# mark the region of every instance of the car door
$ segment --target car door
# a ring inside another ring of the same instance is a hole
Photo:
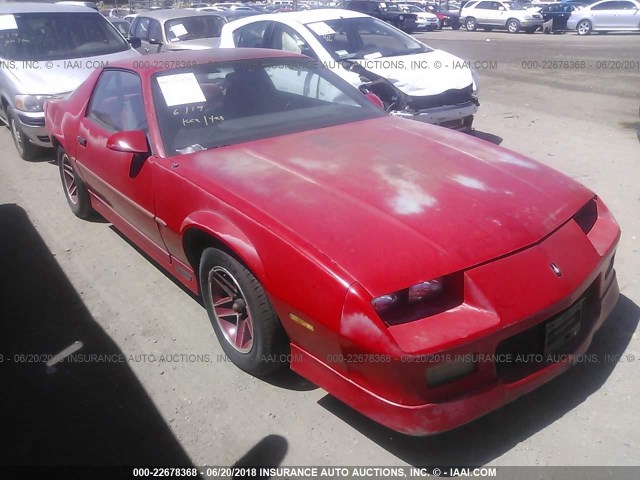
[[[146,54],[151,53],[151,46],[149,43],[149,26],[151,19],[147,17],[139,16],[135,18],[130,30],[131,36],[140,40],[141,42],[141,46],[137,48],[137,51],[142,54]]]
[[[618,1],[617,4],[618,8],[615,20],[616,26],[620,28],[631,29],[636,29],[640,28],[640,14],[636,4],[629,1]]]
[[[500,2],[492,1],[491,4],[490,9],[493,19],[496,19],[491,24],[496,26],[500,26],[502,27],[506,26],[507,21],[511,16],[508,6]]]
[[[618,1],[608,1],[591,7],[591,13],[594,29],[605,29],[614,27],[616,22],[617,5]]]
[[[158,226],[155,222],[153,192],[153,172],[154,166],[151,156],[114,151],[106,148],[107,139],[117,131],[147,130],[147,122],[144,106],[140,76],[132,72],[115,69],[105,69],[99,78],[92,94],[85,116],[79,124],[76,152],[77,164],[81,174],[92,191],[120,220],[131,226],[154,244],[164,249]]]
[[[148,27],[148,44],[145,48],[145,53],[159,53],[166,49],[164,40],[163,39],[163,35],[161,23],[157,20],[151,18]]]
[[[495,16],[490,9],[492,1],[481,1],[471,10],[469,11],[468,16],[476,18],[477,24],[486,25],[492,25],[491,20],[492,16]]]

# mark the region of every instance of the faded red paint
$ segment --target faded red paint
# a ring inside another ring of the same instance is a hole
[[[588,293],[594,310],[581,332],[574,353],[584,353],[596,331],[615,305],[618,289],[614,271],[606,275],[619,238],[619,227],[598,198],[598,220],[587,236],[571,218],[594,194],[569,178],[533,160],[469,136],[446,129],[391,116],[166,158],[152,104],[149,78],[157,69],[135,69],[131,60],[111,66],[137,71],[141,75],[152,153],[135,177],[130,175],[132,155],[105,149],[109,134],[83,116],[99,72],[94,73],[69,99],[46,104],[46,123],[53,139],[70,153],[74,165],[91,189],[93,206],[179,280],[197,293],[196,272],[184,247],[184,236],[195,229],[208,233],[237,254],[264,285],[291,341],[292,351],[302,356],[293,369],[376,421],[404,433],[418,435],[439,432],[466,423],[541,385],[570,367],[570,361],[556,363],[510,383],[500,379],[492,362],[478,363],[473,374],[438,387],[427,387],[425,373],[434,362],[418,356],[428,354],[492,354],[501,341],[551,318]],[[449,311],[388,328],[371,307],[371,298],[454,272],[463,272],[464,302]],[[201,62],[288,56],[280,51],[232,49],[162,55],[157,59]],[[292,312],[313,326],[313,332],[288,318]],[[79,134],[89,141],[83,152],[76,144]],[[548,267],[552,261],[563,269],[560,278]],[[153,66],[156,56],[148,56],[145,63]]]

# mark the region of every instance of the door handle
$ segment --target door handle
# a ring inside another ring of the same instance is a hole
[[[148,53],[150,50],[151,49],[147,47],[144,49],[145,53]]]
[[[80,136],[78,136],[77,139],[78,142],[81,146],[86,147],[86,143],[87,143],[86,139]]]

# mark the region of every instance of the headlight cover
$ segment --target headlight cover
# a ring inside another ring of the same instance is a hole
[[[14,100],[15,105],[16,109],[26,112],[42,112],[45,100],[49,99],[54,97],[54,95],[15,95]]]
[[[375,311],[388,326],[406,323],[440,313],[460,305],[463,300],[463,275],[461,271],[453,274],[418,283],[402,290],[374,298],[371,303]]]

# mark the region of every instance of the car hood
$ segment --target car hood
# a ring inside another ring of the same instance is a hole
[[[208,191],[213,192],[301,250],[308,250],[331,266],[338,266],[375,296],[394,291],[425,280],[480,264],[534,244],[572,217],[593,195],[589,190],[562,174],[526,157],[459,132],[405,119],[384,117],[195,153],[181,161],[181,174]]]
[[[173,43],[168,43],[166,47],[168,51],[191,50],[199,50],[215,48],[219,47],[220,43],[220,37],[215,37],[213,38],[206,38],[190,40],[185,40]]]
[[[403,56],[357,60],[352,60],[373,73],[389,80],[400,90],[407,95],[416,96],[426,96],[437,95],[451,89],[462,89],[471,85],[473,80],[468,63],[455,56],[440,50]]]
[[[89,66],[93,64],[96,68],[109,63],[139,55],[134,49],[112,54],[89,57],[34,62],[30,64],[17,60],[10,70],[20,86],[19,93],[39,95],[56,94],[68,92],[75,90],[95,69]]]

